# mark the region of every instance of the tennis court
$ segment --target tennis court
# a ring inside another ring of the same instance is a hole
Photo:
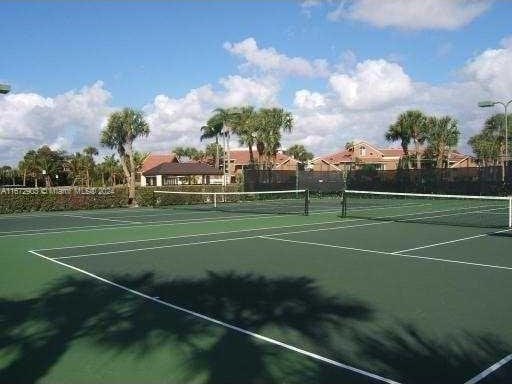
[[[4,264],[0,286],[10,299],[3,300],[0,320],[3,331],[0,353],[0,382],[227,382],[450,383],[512,383],[512,278],[510,200],[445,199],[357,194],[349,198],[310,196],[305,207],[302,195],[294,195],[269,201],[211,201],[214,208],[187,206],[5,215],[0,222],[0,247]]]

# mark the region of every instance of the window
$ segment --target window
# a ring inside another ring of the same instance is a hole
[[[164,186],[177,185],[178,185],[178,181],[176,177],[164,176],[163,177],[163,181],[162,181]]]
[[[363,147],[360,147],[359,150],[359,156],[363,157],[366,156],[366,149],[363,145]]]
[[[150,177],[146,177],[146,185],[149,186],[156,186],[156,176],[148,176]]]

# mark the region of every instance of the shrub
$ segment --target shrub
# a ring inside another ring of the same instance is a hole
[[[180,185],[161,187],[138,187],[136,190],[136,199],[139,206],[148,207],[154,205],[154,191],[166,191],[211,192],[234,192],[242,190],[242,185],[238,184],[231,184],[225,187],[221,185]],[[192,203],[197,199],[197,195],[191,195],[180,199],[182,204]]]
[[[0,189],[0,213],[10,213],[40,211],[80,210],[87,209],[114,208],[126,206],[128,197],[127,189],[125,187],[109,188],[86,188],[64,187],[59,187],[55,188],[31,188],[9,189],[11,188]]]

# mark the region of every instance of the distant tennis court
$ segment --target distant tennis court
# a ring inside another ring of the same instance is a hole
[[[0,222],[0,243],[5,279],[0,283],[9,298],[2,301],[0,320],[3,331],[0,353],[0,382],[288,382],[464,384],[512,383],[512,232],[510,227],[511,205],[510,198],[476,199],[347,191],[343,196],[318,196],[301,190],[260,194],[198,194],[195,203],[180,204],[180,194],[156,193],[154,208],[3,215]]]

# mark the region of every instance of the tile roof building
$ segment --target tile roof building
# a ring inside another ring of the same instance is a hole
[[[161,186],[191,184],[222,184],[222,171],[205,163],[193,162],[188,162],[180,163],[174,155],[155,155],[151,154],[146,160],[144,164],[141,176],[141,186]]]
[[[399,148],[383,149],[364,141],[357,141],[351,146],[340,151],[313,159],[312,164],[315,171],[347,170],[357,168],[366,165],[372,165],[379,170],[394,170],[398,168],[399,162],[404,155],[403,149]],[[477,166],[476,162],[471,156],[462,154],[457,151],[453,151],[450,155],[449,162],[449,168],[472,167]],[[409,154],[414,155],[414,150],[411,150]]]

